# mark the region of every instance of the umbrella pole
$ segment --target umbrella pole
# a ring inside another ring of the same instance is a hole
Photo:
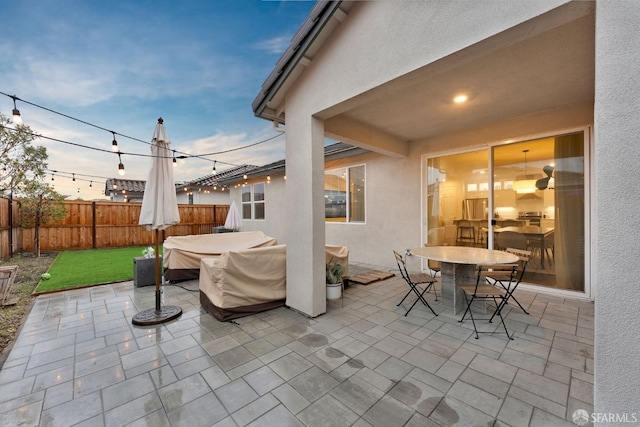
[[[182,313],[182,309],[177,306],[161,306],[161,292],[160,288],[161,274],[161,265],[159,259],[159,235],[160,231],[156,229],[155,244],[155,281],[156,285],[155,294],[155,308],[145,310],[140,312],[133,316],[132,322],[134,325],[145,326],[159,324],[178,318]]]
[[[161,299],[160,280],[161,280],[160,276],[161,266],[159,260],[159,235],[160,231],[156,229],[155,240],[155,294],[156,296],[155,309],[157,313],[161,312]]]

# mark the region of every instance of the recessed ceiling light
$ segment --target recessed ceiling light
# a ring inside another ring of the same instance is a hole
[[[455,103],[463,103],[467,101],[468,100],[468,96],[466,95],[459,95],[455,97],[453,99]]]

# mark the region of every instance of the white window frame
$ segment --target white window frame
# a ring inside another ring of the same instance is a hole
[[[243,220],[264,221],[266,218],[266,189],[267,187],[265,182],[255,182],[257,183],[243,185],[241,189],[241,202],[242,212],[241,216]],[[255,188],[261,184],[263,188],[262,192],[263,196],[263,200],[256,200],[255,197],[256,192]],[[261,204],[263,205],[264,218],[256,218],[256,205]],[[248,218],[244,217],[245,207],[250,205],[250,214]],[[248,191],[249,197],[248,201],[243,200],[243,195],[247,193],[246,189]]]
[[[252,220],[253,216],[253,212],[252,205],[253,197],[252,190],[251,186],[247,184],[248,185],[242,185],[241,190],[241,218],[244,220]],[[249,218],[245,217],[245,206],[249,205]],[[246,192],[245,189],[248,189],[249,199],[248,201],[245,201],[243,196]]]
[[[265,182],[257,182],[252,185],[252,212],[253,220],[258,221],[264,221],[266,218],[266,189],[267,187]],[[255,189],[257,185],[262,185],[262,189],[263,199],[261,200],[255,200]],[[262,203],[263,209],[263,218],[256,218],[256,206]]]
[[[324,171],[325,175],[332,172],[346,170],[346,212],[345,221],[338,221],[334,222],[330,221],[326,221],[326,216],[324,221],[333,224],[366,224],[367,215],[366,212],[366,205],[367,207],[366,199],[367,177],[366,164],[362,163],[360,164],[355,164],[331,169],[327,169]],[[364,219],[360,221],[350,221],[351,214],[350,193],[349,183],[351,179],[351,169],[357,168],[362,166],[364,173],[364,194],[363,198],[364,206]]]

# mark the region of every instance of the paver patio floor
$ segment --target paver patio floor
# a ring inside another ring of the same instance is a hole
[[[535,426],[574,426],[572,415],[578,408],[593,412],[593,349],[594,303],[520,291],[516,297],[531,313],[526,315],[514,307],[507,316],[508,326],[516,335],[512,342],[502,334],[474,336],[471,322],[459,323],[451,309],[435,302],[432,292],[427,298],[438,314],[437,318],[420,303],[405,317],[405,308],[396,306],[408,288],[398,276],[366,286],[352,285],[345,290],[344,308],[339,300],[328,302],[327,313],[312,319],[284,307],[222,324],[201,309],[195,280],[163,287],[163,304],[182,306],[183,314],[178,320],[151,327],[132,326],[131,319],[137,312],[154,306],[154,286],[138,288],[127,282],[39,296],[0,372],[0,425],[5,426],[331,426],[452,426],[456,425]]]

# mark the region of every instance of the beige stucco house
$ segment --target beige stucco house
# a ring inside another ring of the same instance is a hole
[[[326,311],[324,243],[349,245],[351,261],[392,266],[391,250],[417,247],[430,242],[438,229],[469,217],[485,224],[474,238],[486,247],[495,247],[495,229],[503,218],[532,221],[556,231],[540,268],[555,271],[553,284],[539,283],[540,291],[595,301],[595,412],[638,413],[640,382],[638,375],[640,326],[637,313],[635,262],[640,254],[637,191],[640,118],[640,37],[640,9],[636,1],[498,0],[420,1],[333,1],[317,3],[253,103],[254,113],[286,131],[286,176],[257,187],[258,200],[252,199],[254,181],[231,189],[231,200],[249,200],[248,215],[258,208],[259,217],[245,222],[246,227],[263,228],[287,245],[287,305],[314,318]],[[368,150],[365,154],[325,162],[325,137]],[[468,209],[476,199],[482,202],[479,220]]]

